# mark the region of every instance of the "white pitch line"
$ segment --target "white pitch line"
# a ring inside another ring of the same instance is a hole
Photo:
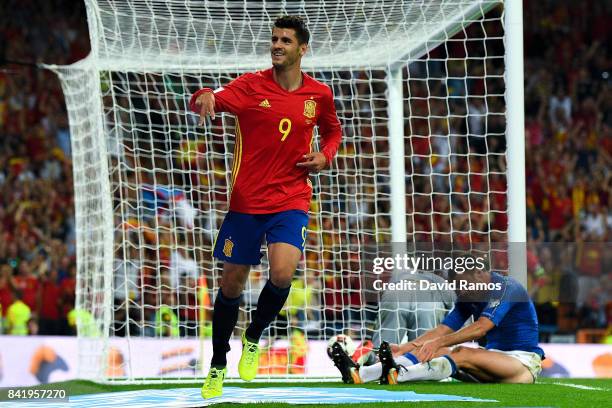
[[[605,388],[595,387],[577,384],[569,383],[554,382],[550,384],[552,384],[556,385],[563,386],[580,389],[587,390],[607,391],[611,391],[609,389]]]

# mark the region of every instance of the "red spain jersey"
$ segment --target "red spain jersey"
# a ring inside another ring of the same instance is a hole
[[[289,92],[280,87],[273,79],[272,69],[262,71],[245,74],[215,91],[215,112],[229,112],[236,116],[237,121],[230,207],[231,211],[254,214],[274,213],[294,209],[308,211],[312,193],[312,187],[308,177],[308,169],[297,167],[297,163],[304,161],[303,155],[311,152],[314,129],[317,125],[321,139],[321,151],[325,156],[329,165],[337,152],[341,137],[341,126],[337,118],[331,88],[302,72],[302,86],[295,91]],[[195,93],[190,99],[190,109],[197,113],[201,112],[195,102],[199,95],[210,90],[202,89]]]

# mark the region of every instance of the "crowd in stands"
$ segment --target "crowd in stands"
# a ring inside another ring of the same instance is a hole
[[[542,266],[537,277],[532,275],[538,267],[531,268],[535,299],[541,324],[553,330],[570,333],[582,328],[604,328],[612,326],[612,283],[610,277],[612,258],[610,243],[612,236],[612,92],[611,84],[612,62],[610,55],[609,32],[610,6],[600,2],[549,1],[525,4],[525,91],[527,211],[531,261]],[[561,296],[552,295],[550,286],[556,287]]]
[[[610,10],[598,2],[543,1],[525,3],[525,69],[526,167],[530,283],[542,325],[551,333],[571,333],[581,328],[605,329],[612,326],[612,288],[609,280],[612,183],[612,108],[609,73],[612,66],[607,38]],[[72,167],[67,116],[59,80],[51,71],[7,62],[71,63],[87,56],[89,45],[83,5],[66,0],[43,2],[8,0],[10,14],[0,15],[0,105],[0,300],[1,330],[14,334],[73,334],[76,265]],[[482,242],[507,240],[505,169],[503,51],[501,26],[473,25],[463,35],[488,38],[483,47],[466,50],[462,41],[450,42],[448,47],[431,52],[431,58],[470,57],[469,63],[413,63],[404,92],[411,118],[406,124],[407,203],[409,242]],[[214,270],[210,256],[213,234],[194,239],[194,226],[211,232],[220,219],[199,221],[194,208],[186,204],[225,200],[226,190],[218,189],[213,196],[201,193],[209,185],[226,186],[226,161],[222,154],[199,164],[205,177],[182,171],[180,176],[159,171],[154,178],[159,185],[205,186],[182,191],[153,187],[152,175],[141,169],[147,165],[163,169],[168,163],[151,152],[141,152],[138,170],[132,155],[135,146],[126,141],[126,171],[121,199],[115,197],[125,216],[117,234],[145,242],[144,248],[121,246],[114,284],[115,314],[114,335],[179,336],[207,330],[213,282],[209,275],[201,279],[199,270]],[[356,322],[372,316],[359,313],[365,300],[360,296],[359,261],[347,253],[337,258],[329,248],[340,242],[388,242],[390,237],[388,216],[361,218],[311,217],[305,262],[301,267],[282,321]],[[315,188],[324,197],[326,185],[336,185],[346,197],[373,197],[359,213],[389,214],[389,200],[373,187],[378,181],[374,168],[388,168],[388,160],[377,156],[375,151],[386,151],[384,84],[374,81],[371,86],[363,72],[356,80],[334,88],[340,113],[351,122],[350,108],[360,109],[363,120],[346,137],[356,142],[341,149],[337,160],[340,177],[322,176]],[[189,158],[200,146],[176,142],[158,148],[177,150],[176,169],[190,170],[195,162]],[[265,274],[265,264],[251,274],[250,292],[245,295],[245,313],[251,311]],[[314,200],[312,212],[332,214],[356,210],[334,206],[330,200]],[[150,217],[131,218],[131,201],[142,199]],[[148,80],[128,76],[107,78],[117,84],[140,86]],[[155,207],[162,203],[182,203],[182,213],[175,217]],[[140,103],[107,94],[103,105]],[[170,102],[160,100],[147,106],[154,110]],[[366,105],[352,104],[355,91]],[[322,275],[322,271],[344,270],[349,273]],[[446,83],[431,79],[454,76]],[[485,52],[492,59],[478,63]],[[358,230],[366,234],[334,232]],[[350,178],[358,168],[360,179]],[[342,189],[359,184],[360,190]],[[170,233],[180,226],[182,233]]]
[[[49,71],[7,62],[32,63],[42,61],[63,64],[78,60],[87,54],[89,47],[81,8],[65,7],[72,2],[52,2],[16,1],[11,0],[3,3],[3,9],[12,11],[0,14],[0,100],[0,322],[0,331],[13,334],[69,334],[75,331],[68,322],[68,314],[74,308],[76,276],[74,204],[69,132],[63,94],[57,76]],[[72,15],[65,10],[76,10]]]

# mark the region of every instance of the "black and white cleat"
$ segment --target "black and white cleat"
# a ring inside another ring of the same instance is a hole
[[[362,382],[359,373],[359,365],[352,360],[338,342],[335,342],[331,348],[331,356],[332,360],[341,373],[343,382],[347,384],[361,384]]]
[[[380,380],[380,384],[397,384],[397,379],[399,367],[395,362],[390,346],[388,342],[382,342],[379,348],[378,353],[379,360],[382,365],[382,374]]]

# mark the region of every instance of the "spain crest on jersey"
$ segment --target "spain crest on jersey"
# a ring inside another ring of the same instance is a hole
[[[304,116],[308,118],[314,118],[316,115],[316,103],[314,100],[310,99],[304,102]]]

